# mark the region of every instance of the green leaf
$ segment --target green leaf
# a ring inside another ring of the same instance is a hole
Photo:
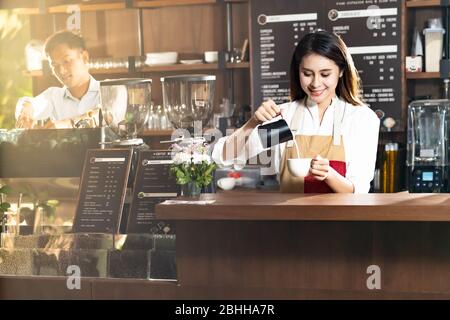
[[[9,194],[11,192],[11,188],[8,186],[5,185],[1,187],[0,190],[0,194]]]
[[[10,208],[10,204],[8,202],[4,202],[0,204],[0,212],[5,212]]]
[[[203,187],[208,185],[212,182],[213,178],[213,170],[218,166],[214,163],[209,164],[204,161],[195,165],[193,162],[181,164],[174,164],[170,167],[170,171],[171,175],[175,177],[177,184],[184,184],[188,183],[192,181],[199,187]]]

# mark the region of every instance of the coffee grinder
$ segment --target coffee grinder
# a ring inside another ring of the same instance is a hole
[[[119,136],[119,140],[114,141],[113,145],[117,147],[130,146],[138,146],[144,143],[142,139],[136,136],[144,127],[148,119],[151,100],[151,89],[152,79],[128,78],[124,79],[104,80],[100,82],[101,100],[102,111],[103,117],[107,125]]]
[[[131,164],[131,168],[127,186],[127,194],[124,206],[120,228],[121,232],[125,232],[134,181],[140,151],[149,149],[148,145],[144,143],[143,139],[137,136],[144,129],[149,116],[151,101],[151,96],[152,80],[144,78],[124,78],[118,79],[104,80],[100,82],[101,104],[101,108],[103,119],[106,124],[112,131],[116,133],[119,139],[108,144],[108,147],[115,148],[125,148],[133,150]]]
[[[450,192],[450,185],[449,181],[450,165],[449,159],[450,149],[449,136],[450,138],[450,100],[421,100],[411,102],[408,108],[407,156],[407,168],[408,188],[409,192],[420,193],[441,193]]]

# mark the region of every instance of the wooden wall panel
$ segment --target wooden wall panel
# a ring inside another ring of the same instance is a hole
[[[176,51],[181,55],[179,59],[188,54],[195,54],[201,58],[204,51],[220,50],[225,49],[226,44],[225,11],[223,7],[219,5],[204,5],[200,6],[191,6],[167,8],[162,8],[155,10],[143,10],[144,32],[144,48],[145,52],[153,52]]]
[[[140,55],[138,41],[138,10],[134,9],[129,9],[127,10],[118,10],[104,11],[105,17],[105,30],[106,30],[104,38],[102,39],[106,48],[106,56],[117,58]]]

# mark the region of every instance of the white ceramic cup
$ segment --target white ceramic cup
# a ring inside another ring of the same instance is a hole
[[[291,174],[296,177],[303,177],[308,176],[311,165],[312,158],[291,158],[293,159],[288,159],[288,169]]]
[[[236,185],[236,179],[231,177],[224,177],[226,178],[222,178],[217,181],[217,184],[221,189],[226,190],[232,190]]]
[[[204,51],[204,56],[205,62],[209,63],[213,63],[218,61],[218,51],[206,51],[205,53]]]

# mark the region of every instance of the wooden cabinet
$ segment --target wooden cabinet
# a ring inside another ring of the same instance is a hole
[[[406,49],[407,55],[410,53],[415,27],[421,34],[425,53],[425,43],[422,32],[425,27],[426,29],[427,20],[431,18],[441,18],[445,28],[445,11],[448,10],[441,2],[440,0],[411,0],[406,1],[407,23],[407,30],[405,30],[406,40],[407,45]],[[436,99],[442,97],[442,89],[443,81],[440,72],[428,72],[406,72],[407,86],[407,93],[409,100],[415,100],[419,98],[429,98]],[[424,55],[423,63],[423,67],[425,70],[425,57]],[[450,78],[450,74],[446,76]]]
[[[81,30],[92,59],[127,59],[131,57],[141,57],[150,52],[178,51],[178,61],[189,59],[202,59],[205,51],[218,51],[224,55],[227,50],[227,41],[231,48],[240,48],[245,40],[249,38],[248,25],[248,1],[191,0],[114,1],[93,0],[88,2],[73,1],[80,11]],[[136,68],[113,68],[91,69],[91,73],[98,79],[129,77],[144,77],[153,79],[152,98],[155,104],[162,104],[162,92],[160,77],[168,75],[183,74],[216,74],[215,108],[218,108],[222,98],[227,97],[232,100],[239,106],[250,104],[250,63],[246,61],[239,63],[225,63],[220,58],[218,63],[202,63],[187,65],[178,63],[173,65],[159,66],[136,65]],[[37,6],[25,8],[14,8],[17,12],[30,15],[31,34],[29,39],[39,39],[44,40],[55,31],[65,29],[67,20],[73,10],[66,1],[48,0],[44,8]],[[33,89],[35,96],[50,86],[61,86],[46,67],[43,72],[34,72],[28,75],[33,76]],[[227,20],[227,9],[231,14],[231,18]]]

